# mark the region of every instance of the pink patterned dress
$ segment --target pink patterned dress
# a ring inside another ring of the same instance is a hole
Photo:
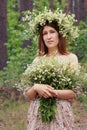
[[[50,122],[52,123],[44,123],[42,122],[40,113],[38,112],[39,104],[39,98],[38,98],[31,100],[29,106],[28,114],[27,123],[27,130],[75,130],[74,120],[73,115],[71,102],[66,100],[61,100],[57,99],[56,102],[57,107],[57,111],[55,115],[55,118]]]

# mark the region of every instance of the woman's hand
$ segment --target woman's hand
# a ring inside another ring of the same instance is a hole
[[[39,96],[46,98],[53,97],[54,94],[55,96],[55,92],[53,90],[55,89],[49,85],[45,84],[35,84],[33,87],[36,92],[37,92]],[[53,92],[52,93],[52,91],[53,91]]]

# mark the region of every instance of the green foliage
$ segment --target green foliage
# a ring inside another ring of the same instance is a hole
[[[87,63],[83,63],[85,64],[82,64],[81,75],[80,76],[80,80],[84,94],[87,95]]]
[[[59,7],[61,9],[65,9],[65,8],[67,5],[66,0],[61,0],[61,2],[57,1],[59,0],[54,0],[54,9],[57,9]]]
[[[45,0],[47,1],[43,0],[39,1],[40,0],[36,1],[38,0],[33,0],[34,4],[34,8],[37,8],[39,12],[40,11],[43,10],[45,6],[49,7],[50,5],[49,0]]]
[[[83,103],[83,105],[87,107],[87,96],[85,96],[82,94],[78,96],[77,100]]]
[[[49,8],[51,7],[50,3],[52,3],[48,0],[45,1],[45,0],[38,1],[40,0],[36,1],[38,0],[33,0],[34,4],[34,8],[35,6],[39,12],[40,11],[43,10],[45,6]],[[56,9],[59,7],[59,8],[64,9],[66,6],[67,5],[65,0],[62,0],[61,3],[57,0],[54,0],[53,3],[53,8]]]
[[[17,85],[20,80],[21,73],[24,71],[28,63],[29,64],[30,64],[34,58],[36,54],[37,45],[36,42],[36,38],[33,38],[32,43],[32,45],[31,46],[27,46],[27,48],[23,48],[22,45],[23,47],[23,40],[27,40],[28,39],[28,35],[27,33],[27,37],[22,37],[24,36],[20,34],[23,32],[24,28],[27,29],[25,28],[27,27],[23,26],[23,22],[22,24],[19,19],[20,17],[19,4],[17,0],[11,0],[13,1],[8,0],[7,5],[7,29],[8,39],[6,44],[7,48],[8,61],[7,62],[7,67],[5,67],[3,71],[0,72],[0,78],[1,76],[0,83],[0,84],[4,84],[10,86],[15,87],[15,85]],[[36,1],[34,0],[36,8],[37,7],[39,8],[36,10],[41,9],[39,10],[43,9],[44,6],[49,6],[49,1]],[[59,4],[60,3],[56,2],[57,3]],[[57,5],[56,3],[55,5]]]
[[[30,47],[29,45],[25,48],[23,48],[23,42],[28,39],[28,34],[27,32],[27,37],[25,37],[22,35],[20,34],[22,33],[25,28],[26,30],[25,24],[23,27],[23,23],[21,23],[19,19],[20,17],[19,4],[17,0],[8,0],[7,5],[7,40],[6,47],[7,45],[7,54],[8,56],[7,67],[4,68],[3,71],[0,71],[0,84],[4,84],[10,86],[15,87],[15,83],[17,86],[17,84],[20,80],[21,73],[26,69],[27,64],[30,64],[36,55],[37,45],[37,40],[34,36],[33,40],[31,39],[29,40],[32,40],[32,44]],[[81,22],[80,25],[80,35],[78,39],[72,44],[71,50],[72,50],[76,53],[80,60],[81,61],[87,61],[87,54],[86,52],[87,48],[86,43],[87,45],[87,24],[85,22]],[[44,7],[45,6],[50,7],[49,1],[48,0],[46,1],[42,0],[42,1],[33,0],[34,2],[34,8],[36,8],[36,11],[39,11],[43,9]],[[59,1],[58,3],[58,0],[54,0],[54,9],[56,9],[58,7],[64,9],[66,5],[66,4],[65,0],[62,0],[60,5]],[[86,83],[84,80],[83,83],[84,81],[86,85]]]
[[[40,101],[39,112],[40,112],[42,119],[43,122],[47,122],[48,120],[49,124],[53,119],[55,116],[56,110],[57,112],[56,106],[56,102],[55,98],[48,98],[46,99],[42,97],[41,96]]]
[[[77,90],[76,91],[79,98],[81,99],[81,97],[86,97],[87,99],[87,63],[82,63],[81,66],[79,76],[76,78],[78,78],[77,85]],[[76,88],[76,87],[75,86],[75,88]],[[83,99],[82,98],[82,100],[83,100]]]
[[[37,45],[37,40],[36,38],[32,38],[32,44],[30,47],[29,45],[25,48],[23,48],[23,41],[28,39],[28,33],[30,32],[27,33],[27,37],[24,37],[22,34],[22,33],[25,28],[26,31],[26,26],[21,23],[19,19],[20,17],[19,4],[17,0],[11,0],[13,1],[8,0],[7,5],[7,29],[8,39],[6,44],[7,48],[8,61],[7,62],[7,67],[4,68],[3,71],[0,72],[0,77],[3,77],[0,80],[0,84],[2,84],[7,85],[12,87],[16,87],[20,81],[21,72],[22,74],[26,68],[27,64],[30,64],[36,55]],[[44,8],[44,6],[50,7],[49,1],[38,1],[34,0],[34,6],[36,6],[38,11]],[[59,2],[56,0],[54,2],[55,8],[57,7],[55,6],[59,6]],[[62,6],[64,5],[63,3]]]
[[[8,33],[7,38],[8,38],[7,41],[6,45],[7,47],[7,54],[8,56],[7,67],[4,68],[3,71],[0,72],[0,78],[1,76],[0,84],[2,84],[10,86],[15,87],[20,80],[20,76],[21,74],[25,69],[27,65],[31,63],[33,59],[36,54],[36,47],[37,45],[35,43],[31,46],[28,45],[27,48],[23,48],[23,43],[24,45],[23,40],[24,40],[22,35],[21,34],[23,30],[22,24],[19,19],[20,17],[19,5],[17,0],[11,0],[13,1],[8,0],[7,7],[7,35]]]
[[[87,21],[85,22],[81,21],[79,25],[79,31],[80,29],[79,36],[75,41],[76,42],[73,42],[71,49],[71,50],[75,52],[81,62],[87,62]]]

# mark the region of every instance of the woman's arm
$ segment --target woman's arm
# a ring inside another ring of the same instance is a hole
[[[35,84],[34,86],[26,90],[25,89],[25,94],[24,95],[28,100],[32,100],[34,98],[38,95],[41,96],[45,98],[54,97],[61,99],[67,100],[76,98],[76,93],[71,90],[56,90],[54,89],[50,86],[49,85]]]
[[[73,99],[76,98],[76,94],[71,90],[57,90],[57,96],[56,97],[60,99],[67,99],[65,100],[69,99]]]
[[[49,91],[53,94],[53,96],[57,98],[66,100],[71,99],[77,98],[76,97],[76,93],[74,91],[70,90],[51,90],[53,91]],[[55,94],[54,95],[54,93],[55,93]]]

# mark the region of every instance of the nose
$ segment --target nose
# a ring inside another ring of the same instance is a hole
[[[51,38],[51,34],[49,32],[47,35],[48,40],[49,39]]]

